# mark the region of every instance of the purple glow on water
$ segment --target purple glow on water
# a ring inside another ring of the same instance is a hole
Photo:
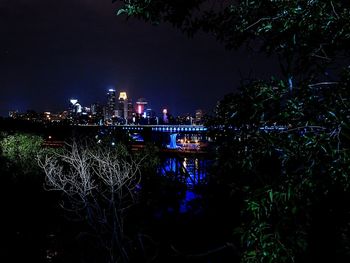
[[[185,194],[185,196],[180,205],[179,212],[181,213],[185,213],[191,210],[192,209],[191,204],[191,202],[197,199],[199,199],[202,197],[198,194],[197,194],[190,190],[187,190]]]

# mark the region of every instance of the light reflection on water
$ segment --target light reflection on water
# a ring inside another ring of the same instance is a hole
[[[199,200],[201,199],[201,195],[194,192],[193,190],[187,189],[185,193],[185,197],[181,200],[180,205],[179,212],[182,213],[186,213],[190,211],[195,212],[192,210],[198,210],[198,207],[197,209],[192,205],[193,201]]]
[[[207,177],[207,171],[208,161],[206,160],[195,158],[180,158],[173,157],[165,159],[163,163],[160,168],[160,175],[172,177],[177,180],[181,182],[185,183],[188,188],[192,188],[196,185],[205,184]]]
[[[194,206],[195,201],[202,198],[200,194],[196,193],[194,187],[200,185],[206,184],[207,178],[207,168],[209,164],[209,160],[194,158],[180,158],[172,157],[164,160],[163,164],[160,169],[160,173],[161,175],[183,183],[187,186],[183,197],[180,201],[180,205],[179,210],[180,213],[195,212],[200,208]]]

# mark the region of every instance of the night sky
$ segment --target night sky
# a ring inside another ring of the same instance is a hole
[[[160,112],[161,108],[167,107],[172,114],[193,113],[196,109],[201,108],[209,112],[213,109],[217,101],[227,93],[235,91],[239,85],[241,77],[267,77],[276,73],[277,66],[264,56],[243,51],[228,51],[212,37],[203,33],[198,35],[193,39],[189,39],[180,32],[168,25],[154,26],[135,20],[126,21],[125,17],[118,17],[114,14],[118,4],[112,5],[110,1],[84,0],[0,0],[0,114],[4,116],[8,114],[8,110],[60,111],[66,109],[70,98],[78,98],[84,107],[94,102],[105,103],[107,89],[113,87],[120,91],[126,91],[135,102],[138,97],[145,97],[154,111]]]

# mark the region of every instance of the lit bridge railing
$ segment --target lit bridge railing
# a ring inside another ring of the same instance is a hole
[[[202,132],[206,132],[207,128],[203,126],[199,125],[124,125],[120,127],[124,130],[139,131],[145,130],[143,129],[147,128],[145,129],[150,129],[155,132]]]

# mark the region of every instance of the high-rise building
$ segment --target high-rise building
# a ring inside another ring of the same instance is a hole
[[[117,117],[122,118],[126,120],[128,119],[128,100],[126,92],[120,92],[118,100],[118,112]]]
[[[82,113],[82,107],[80,103],[79,103],[77,99],[70,99],[70,105],[69,109],[71,114],[71,116],[75,117],[80,114]]]
[[[93,103],[91,106],[91,114],[89,118],[90,118],[91,122],[96,123],[102,123],[104,119],[105,114],[104,113],[104,107],[102,106],[98,103]]]
[[[168,112],[168,111],[165,107],[162,112],[163,114],[163,118],[162,119],[164,124],[168,124],[169,123]]]
[[[127,96],[126,92],[120,92],[119,97],[118,99],[121,100],[121,99],[125,101],[126,101],[128,97]]]
[[[128,105],[127,106],[128,109],[127,118],[129,124],[132,120],[134,115],[134,113],[133,104],[131,99],[129,97],[128,101]]]
[[[117,110],[116,105],[117,107],[116,100],[116,90],[114,89],[109,89],[107,95],[107,108],[105,114],[106,112],[106,119],[110,119],[115,116],[116,116],[116,112]]]
[[[155,118],[156,116],[156,115],[155,111],[149,108],[145,109],[144,113],[146,114],[144,114],[146,118]]]
[[[136,103],[136,111],[139,115],[143,115],[145,111],[145,109],[148,104],[148,103],[145,98],[139,98]]]
[[[195,123],[198,124],[202,124],[203,120],[203,114],[204,116],[203,110],[199,109],[198,108],[195,112]]]
[[[9,111],[9,117],[15,119],[17,118],[19,113],[18,110],[11,110],[13,111]]]
[[[91,115],[102,115],[103,111],[103,110],[102,106],[98,103],[95,103],[91,104]]]
[[[157,117],[155,111],[151,110],[153,109],[147,108],[149,109],[145,109],[144,113],[145,123],[146,124],[150,125],[151,124],[155,125],[158,124]]]

